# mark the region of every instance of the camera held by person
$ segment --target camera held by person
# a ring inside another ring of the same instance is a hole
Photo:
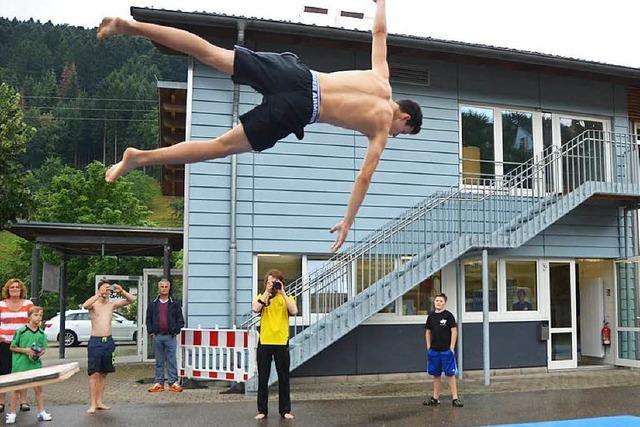
[[[35,361],[39,359],[42,352],[43,352],[43,348],[34,343],[34,344],[31,345],[31,349],[35,354],[30,358]]]

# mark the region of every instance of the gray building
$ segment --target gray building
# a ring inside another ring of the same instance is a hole
[[[226,327],[243,322],[267,269],[282,270],[302,312],[290,321],[293,375],[341,375],[424,371],[424,323],[435,293],[444,292],[449,296],[448,308],[462,324],[464,370],[482,367],[482,290],[480,250],[489,249],[489,294],[492,368],[536,367],[575,368],[582,364],[609,364],[639,366],[639,300],[636,277],[636,206],[640,195],[637,130],[640,118],[640,70],[530,52],[409,36],[389,35],[388,44],[394,99],[416,99],[425,114],[422,133],[391,139],[341,255],[332,259],[329,250],[334,237],[327,230],[343,216],[351,186],[368,144],[365,136],[321,123],[306,127],[304,142],[289,136],[268,151],[190,165],[185,168],[185,297],[189,327]],[[186,28],[228,49],[239,42],[256,51],[292,51],[313,69],[323,72],[370,67],[370,34],[366,31],[210,14],[131,8],[136,20]],[[191,58],[186,89],[186,139],[212,140],[231,128],[235,114],[245,112],[261,102],[261,96],[249,87],[234,87],[230,79]],[[613,330],[611,346],[603,346],[599,335],[605,320]],[[541,326],[550,326],[549,339],[541,339]]]

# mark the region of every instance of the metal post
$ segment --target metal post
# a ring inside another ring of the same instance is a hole
[[[40,285],[40,270],[41,266],[40,249],[40,244],[36,243],[32,251],[31,266],[31,300],[35,305],[39,305]]]
[[[457,347],[458,378],[463,380],[463,354],[462,331],[462,316],[464,300],[461,277],[462,262],[458,259],[455,264],[456,274],[456,292],[458,324]]]
[[[65,359],[65,338],[66,324],[65,325],[66,318],[66,294],[67,282],[66,273],[67,255],[63,253],[60,268],[59,297],[59,309],[60,317],[59,340],[59,359]]]
[[[234,328],[237,323],[237,223],[237,175],[238,177],[237,154],[231,155],[231,162],[230,191],[231,195],[230,206],[230,228],[229,251],[229,288],[230,296],[229,300],[230,306],[230,326]],[[234,84],[233,89],[232,112],[232,126],[236,126],[239,121],[240,84]],[[246,21],[240,20],[237,24],[237,45],[244,45]]]
[[[490,385],[490,351],[489,328],[489,272],[488,253],[486,249],[483,249],[482,254],[482,283],[483,305],[483,362],[484,382],[485,386]]]

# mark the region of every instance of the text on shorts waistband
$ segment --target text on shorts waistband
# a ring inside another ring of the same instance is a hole
[[[310,70],[312,77],[312,113],[308,124],[312,124],[318,121],[319,117],[320,99],[320,91],[318,74],[316,71]]]

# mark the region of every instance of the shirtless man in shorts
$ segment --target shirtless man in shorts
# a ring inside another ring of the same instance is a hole
[[[107,374],[115,372],[114,361],[115,344],[111,336],[112,328],[112,316],[115,309],[126,306],[134,301],[134,297],[117,284],[111,285],[107,280],[101,280],[98,285],[97,293],[84,302],[83,308],[89,311],[89,316],[91,320],[91,336],[88,343],[88,370],[90,390],[90,406],[87,412],[92,415],[98,410],[106,410],[111,409],[103,403],[103,399]],[[124,297],[113,302],[108,299],[113,294]]]
[[[257,53],[239,46],[229,50],[216,46],[193,34],[178,29],[116,18],[104,18],[97,32],[97,38],[103,39],[119,34],[145,37],[157,43],[194,57],[200,61],[230,76],[235,83],[249,85],[264,96],[262,104],[240,117],[240,123],[221,136],[210,141],[191,141],[153,150],[138,150],[130,147],[124,152],[123,160],[109,169],[105,178],[110,183],[133,168],[150,165],[191,163],[251,151],[261,151],[271,147],[279,140],[292,133],[300,140],[304,137],[304,126],[315,122],[326,123],[360,132],[369,139],[367,152],[353,186],[345,215],[330,231],[338,234],[331,249],[334,253],[342,246],[365,196],[389,136],[419,133],[422,123],[422,114],[419,104],[410,100],[393,101],[387,59],[385,0],[378,0],[372,31],[372,69],[322,73],[311,70],[292,53]]]

